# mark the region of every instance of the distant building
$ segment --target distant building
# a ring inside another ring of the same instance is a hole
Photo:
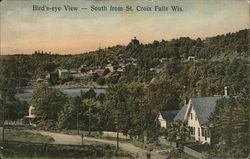
[[[195,56],[189,56],[188,59],[188,61],[194,61],[195,60]]]
[[[115,65],[109,64],[104,68],[107,69],[111,72],[112,72],[116,71],[119,67],[119,65]]]
[[[123,62],[126,64],[135,64],[137,61],[137,59],[131,57],[129,58],[125,58]]]
[[[156,121],[157,119],[157,125],[158,125],[162,128],[166,128],[168,124],[168,123],[173,121],[175,116],[176,116],[179,110],[174,110],[170,111],[160,111],[158,115],[157,116]]]
[[[158,74],[161,72],[162,72],[162,68],[150,68],[150,71],[154,72]]]
[[[58,74],[59,78],[62,78],[67,76],[70,75],[78,74],[78,71],[74,70],[60,69],[58,69]]]
[[[135,36],[133,40],[132,38],[130,44],[133,45],[139,45],[140,44],[139,40],[135,39],[137,38]]]
[[[79,74],[80,73],[84,73],[88,71],[88,66],[86,65],[81,65],[78,69]]]
[[[168,60],[168,58],[162,58],[159,60],[161,63],[169,61]]]
[[[68,70],[66,69],[58,69],[58,74],[59,78],[65,77],[66,75],[70,74]]]

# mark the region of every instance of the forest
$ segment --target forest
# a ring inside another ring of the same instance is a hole
[[[39,84],[30,104],[35,107],[36,118],[36,122],[39,128],[48,130],[53,129],[77,129],[95,131],[101,131],[106,130],[123,132],[124,134],[136,139],[145,140],[144,136],[146,136],[146,142],[154,141],[162,132],[155,127],[155,120],[157,113],[161,110],[178,110],[182,107],[184,99],[194,97],[201,97],[219,95],[223,95],[223,90],[226,85],[230,91],[230,96],[239,96],[240,98],[229,101],[221,101],[218,105],[214,115],[216,120],[211,121],[218,128],[219,132],[217,135],[218,139],[222,139],[230,146],[222,147],[223,152],[236,152],[240,155],[244,156],[248,153],[244,146],[249,126],[248,112],[249,110],[249,73],[250,59],[249,42],[249,30],[242,30],[237,32],[203,39],[197,38],[196,40],[185,37],[170,40],[154,41],[149,44],[143,44],[134,39],[126,46],[119,45],[76,55],[61,55],[40,51],[36,51],[31,55],[6,55],[0,57],[0,85],[2,93],[1,103],[5,106],[5,119],[16,120],[24,115],[28,108],[28,103],[22,103],[15,98],[15,94],[19,89],[27,86],[30,80],[45,76],[48,72],[53,73],[57,73],[58,69],[78,69],[81,65],[85,65],[92,69],[98,67],[102,68],[109,64],[113,65],[118,64],[125,58],[132,58],[136,59],[136,65],[131,65],[126,68],[124,72],[115,77],[107,78],[93,76],[90,80],[108,87],[106,94],[96,95],[93,89],[74,98],[68,97],[57,89],[50,87],[58,83]],[[227,133],[232,123],[238,126],[231,133]],[[159,72],[153,72],[150,68],[156,68],[162,70]],[[166,62],[160,62],[162,58],[167,59]],[[228,139],[229,136],[234,136],[234,140]],[[192,56],[195,60],[188,60]],[[235,111],[235,115],[229,112]],[[242,135],[237,135],[240,131]],[[224,117],[230,117],[228,120]],[[238,152],[243,147],[242,151]]]

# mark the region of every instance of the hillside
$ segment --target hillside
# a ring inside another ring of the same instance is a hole
[[[81,83],[94,81],[102,85],[123,82],[127,83],[134,82],[150,82],[154,77],[165,76],[168,80],[178,81],[178,84],[185,88],[185,93],[198,96],[221,94],[222,88],[226,85],[231,87],[233,93],[238,93],[244,89],[248,81],[247,77],[249,64],[249,30],[242,30],[237,32],[224,35],[220,35],[202,40],[199,38],[195,40],[188,37],[182,37],[178,39],[173,39],[169,41],[155,41],[149,44],[141,44],[138,40],[134,39],[126,46],[119,45],[77,55],[58,55],[45,53],[41,51],[37,51],[31,55],[21,55],[1,56],[0,82],[1,86],[26,86],[31,79],[35,79],[39,77],[43,77],[49,72],[53,72],[57,74],[58,69],[76,70],[82,65],[86,65],[89,70],[104,69],[108,64],[115,65],[120,65],[124,59],[131,58],[136,59],[136,65],[127,65],[123,72],[109,77],[97,75],[82,79],[72,78],[62,79],[53,83],[53,85],[72,81],[76,83]],[[165,62],[160,62],[161,59],[165,59]],[[10,80],[4,80],[4,78]]]

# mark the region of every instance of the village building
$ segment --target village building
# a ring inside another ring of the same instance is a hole
[[[227,92],[227,87],[225,87],[225,92],[224,96],[215,96],[207,97],[189,98],[191,99],[185,101],[184,105],[174,119],[174,121],[183,121],[188,123],[188,125],[190,132],[190,137],[195,140],[204,143],[212,144],[213,142],[213,138],[212,127],[210,127],[208,123],[211,116],[215,109],[217,101],[225,97],[227,97],[228,93]]]
[[[137,38],[135,36],[133,40],[132,38],[130,44],[133,45],[139,45],[140,44],[139,40],[135,39]]]
[[[78,71],[74,70],[60,69],[58,69],[58,77],[61,78],[71,75],[75,75],[78,74]]]
[[[24,117],[24,118],[29,125],[35,125],[34,122],[35,117],[34,110],[35,108],[32,106],[29,107],[29,113],[28,111],[29,115]]]
[[[78,69],[78,73],[86,73],[88,70],[88,66],[83,64],[84,65],[81,65]]]
[[[195,60],[195,56],[189,56],[188,59],[188,61],[194,61]]]
[[[68,70],[66,69],[58,69],[58,74],[59,78],[62,78],[68,75],[69,74],[70,74]]]
[[[150,68],[150,71],[153,72],[157,73],[158,74],[162,72],[162,68]]]
[[[111,72],[112,72],[116,71],[119,67],[119,65],[115,65],[109,64],[104,68],[107,69]]]
[[[169,123],[173,121],[175,116],[177,115],[178,111],[179,110],[172,110],[170,111],[160,111],[156,118],[157,125],[162,128],[166,128],[168,124]]]
[[[160,61],[162,63],[169,61],[168,60],[168,58],[160,58],[159,62]]]

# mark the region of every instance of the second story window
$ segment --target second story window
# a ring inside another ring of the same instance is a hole
[[[191,112],[190,117],[192,121],[193,118],[193,114]]]

